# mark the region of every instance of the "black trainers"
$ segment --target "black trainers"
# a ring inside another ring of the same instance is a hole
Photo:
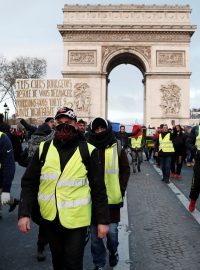
[[[119,256],[117,251],[114,253],[109,253],[109,263],[111,267],[113,267],[117,265],[119,260]]]
[[[41,262],[45,260],[46,258],[46,256],[44,250],[42,251],[38,251],[37,254],[37,258],[38,262]]]

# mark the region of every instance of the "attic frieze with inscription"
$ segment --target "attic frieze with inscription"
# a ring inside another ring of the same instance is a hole
[[[175,32],[156,32],[158,31],[153,32],[121,31],[111,31],[113,32],[107,31],[68,31],[63,33],[63,38],[64,42],[76,42],[80,41],[85,42],[91,41],[92,42],[112,41],[117,42],[122,41],[139,42],[152,42],[152,40],[155,42],[188,42],[189,44],[191,37],[189,33]]]
[[[135,24],[143,24],[147,23],[156,24],[165,24],[163,23],[172,24],[178,23],[181,24],[190,24],[189,16],[190,12],[190,7],[187,5],[183,6],[151,5],[126,5],[123,4],[119,5],[65,5],[64,10],[64,23],[69,23],[74,24],[79,23],[86,23],[92,21],[93,24],[102,24],[102,18],[105,22],[110,22],[114,24],[119,22],[120,19],[120,24],[128,23]]]

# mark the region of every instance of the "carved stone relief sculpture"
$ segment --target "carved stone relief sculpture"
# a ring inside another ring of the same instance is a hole
[[[181,88],[172,82],[171,81],[166,85],[161,85],[161,87],[160,91],[162,92],[161,101],[160,107],[161,107],[163,114],[178,114],[180,110],[181,104],[180,100],[181,92],[180,94]]]
[[[157,66],[184,66],[185,64],[185,52],[183,51],[178,51],[174,52],[170,51],[157,51]]]
[[[102,49],[102,58],[103,62],[104,62],[106,58],[114,52],[119,50],[123,50],[125,52],[131,52],[136,51],[143,55],[148,62],[152,61],[151,60],[151,47],[149,46],[128,46],[124,47],[120,46],[103,46]]]
[[[96,65],[96,51],[69,51],[69,65],[83,64],[92,65]]]
[[[68,32],[65,32],[61,30],[64,42],[103,42],[101,41],[108,42],[118,42],[119,40],[123,41],[138,42],[150,42],[154,39],[154,42],[164,42],[162,43],[168,42],[172,43],[177,42],[190,42],[190,38],[191,38],[189,34],[183,34],[179,32],[174,33],[172,32],[165,32],[167,33],[160,32],[156,32],[150,31],[152,32],[138,31],[140,32],[134,31],[128,31],[128,33],[121,31],[115,31],[113,30],[112,32],[106,31],[93,31],[89,32],[85,30],[74,32],[68,30]]]
[[[77,111],[80,116],[80,113],[87,113],[88,115],[90,114],[91,100],[91,94],[89,88],[90,88],[88,84],[86,83],[76,83],[74,86],[74,101],[75,111]]]

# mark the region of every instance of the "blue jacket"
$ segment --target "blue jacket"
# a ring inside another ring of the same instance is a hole
[[[3,133],[0,138],[0,188],[1,188],[3,192],[10,192],[12,182],[14,177],[15,171],[15,163],[13,150],[11,141],[5,133]]]

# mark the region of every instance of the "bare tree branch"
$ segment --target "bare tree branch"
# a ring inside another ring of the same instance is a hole
[[[12,101],[14,107],[16,108],[15,87],[14,88],[16,79],[34,79],[41,78],[46,75],[46,72],[47,64],[45,59],[41,59],[34,57],[35,58],[27,57],[17,57],[15,60],[8,62],[5,57],[0,57],[0,102],[2,102],[6,95],[9,95]]]

